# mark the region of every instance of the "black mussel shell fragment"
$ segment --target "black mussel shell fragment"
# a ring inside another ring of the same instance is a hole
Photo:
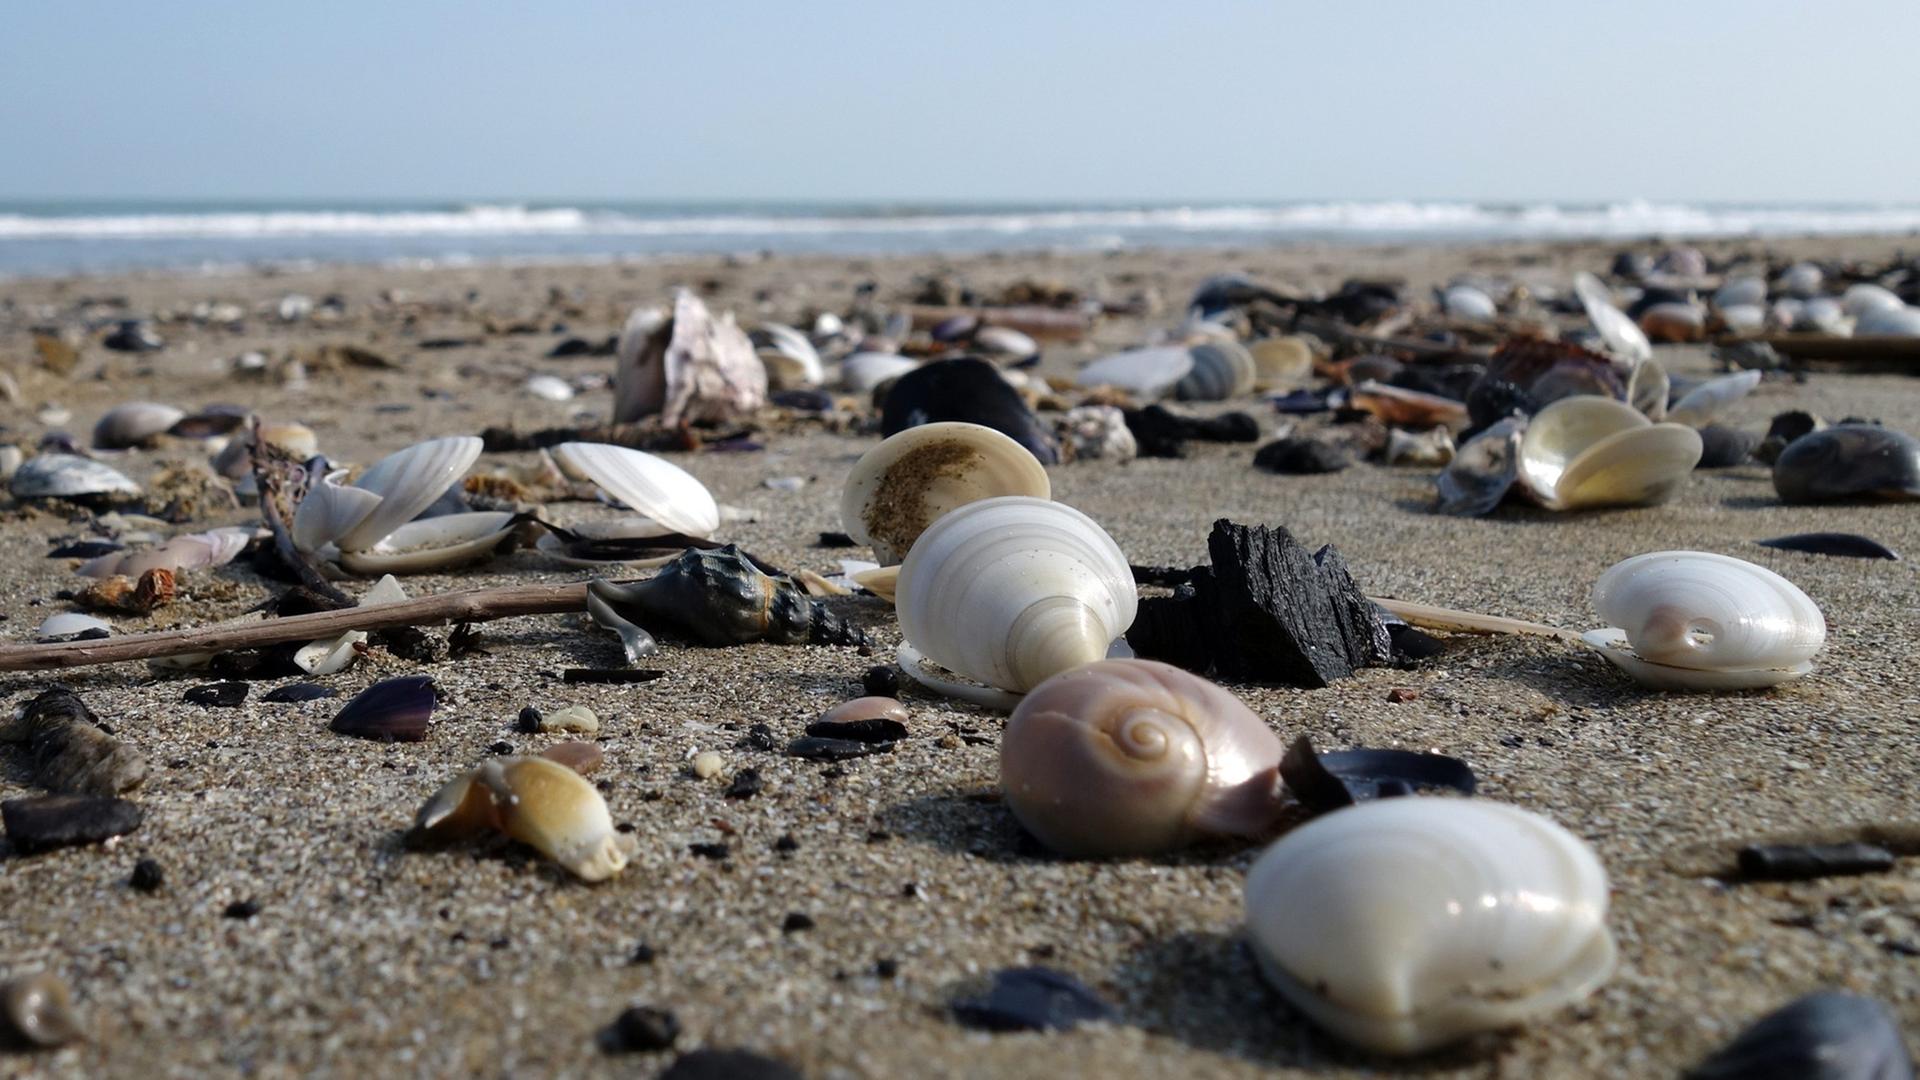
[[[28,854],[65,847],[93,844],[130,832],[142,822],[143,812],[137,804],[117,797],[68,794],[55,794],[21,798],[0,802],[0,821],[15,851]]]
[[[338,689],[308,682],[297,682],[275,688],[263,695],[262,701],[270,703],[295,703],[334,697],[339,693]]]
[[[1411,667],[1444,652],[1447,647],[1446,642],[1409,624],[1405,620],[1382,607],[1375,605],[1375,615],[1386,630],[1391,643],[1391,659],[1396,666]]]
[[[1494,511],[1518,479],[1519,449],[1525,421],[1519,418],[1509,418],[1498,422],[1459,448],[1453,460],[1437,479],[1438,497],[1437,508],[1443,513],[1462,516],[1482,516]]]
[[[1301,736],[1292,744],[1280,763],[1280,773],[1289,791],[1307,808],[1319,814],[1363,801],[1411,794],[1420,789],[1447,789],[1471,796],[1478,785],[1471,768],[1461,760],[1443,755],[1404,750],[1359,748],[1322,754],[1315,751],[1308,736]]]
[[[882,409],[882,433],[887,437],[909,428],[935,422],[964,421],[992,428],[1019,442],[1043,464],[1058,464],[1058,447],[1050,427],[1043,425],[994,365],[976,358],[963,357],[927,363],[897,378],[887,392]]]
[[[1687,1080],[1912,1080],[1912,1062],[1900,1031],[1884,1006],[1872,999],[1834,991],[1823,991],[1806,995],[1761,1018],[1715,1054],[1686,1073]]]
[[[436,688],[430,676],[406,676],[381,681],[370,686],[350,700],[335,716],[328,727],[336,733],[383,741],[416,742],[425,740],[431,715],[436,703]]]
[[[653,1052],[672,1048],[681,1033],[681,1024],[670,1010],[649,1006],[630,1006],[619,1014],[611,1025],[602,1032],[598,1040],[603,1050],[609,1053]]]
[[[1920,440],[1894,430],[1872,425],[1844,424],[1803,436],[1789,444],[1774,463],[1773,482],[1781,501],[1792,504],[1838,501],[1920,501]]]
[[[704,644],[719,646],[764,641],[780,644],[866,645],[866,635],[813,598],[787,576],[766,574],[736,547],[729,544],[714,550],[687,550],[651,578],[625,586],[599,580],[589,582],[589,594],[598,597],[613,615],[646,630],[674,630]]]
[[[229,681],[201,685],[188,689],[182,697],[185,702],[206,707],[236,707],[244,702],[250,688],[246,682]]]
[[[1756,434],[1721,425],[1710,425],[1699,430],[1703,445],[1703,453],[1695,468],[1700,469],[1719,469],[1736,467],[1748,463],[1761,440]]]
[[[29,701],[21,711],[18,727],[31,753],[35,781],[52,792],[91,795],[115,795],[141,785],[149,773],[149,764],[143,755],[108,732],[79,696],[63,686],[54,686]]]
[[[90,559],[124,550],[124,545],[115,541],[100,539],[83,539],[63,544],[48,552],[47,558],[73,558]]]
[[[1287,437],[1270,443],[1260,448],[1253,457],[1253,464],[1258,468],[1285,475],[1311,475],[1335,472],[1351,467],[1353,460],[1346,450],[1329,442],[1305,437]]]
[[[1111,1021],[1116,1012],[1092,990],[1070,975],[1044,967],[1005,969],[995,973],[990,989],[982,996],[955,1001],[952,1007],[956,1019],[965,1026],[990,1031],[1065,1031],[1084,1023]]]
[[[616,669],[582,668],[569,668],[562,671],[562,682],[568,684],[610,684],[623,685],[654,681],[665,676],[666,671],[658,669],[622,668]]]
[[[772,392],[769,400],[776,406],[802,412],[824,413],[832,411],[836,405],[831,393],[815,390],[790,389]]]
[[[1892,560],[1901,558],[1897,552],[1870,538],[1856,534],[1832,532],[1816,532],[1790,535],[1755,541],[1759,545],[1777,549],[1832,556]]]
[[[1832,844],[1757,844],[1741,848],[1737,854],[1737,861],[1742,877],[1751,880],[1807,880],[1826,877],[1884,872],[1894,865],[1894,855],[1886,849],[1872,844],[1853,842]]]
[[[810,760],[836,762],[892,751],[894,742],[873,742],[844,738],[809,735],[790,742],[786,749],[787,755]]]
[[[1807,412],[1797,410],[1776,414],[1755,455],[1765,462],[1771,465],[1788,445],[1800,438],[1822,428],[1822,421]]]
[[[802,1080],[802,1073],[783,1062],[744,1050],[705,1048],[682,1054],[666,1070],[659,1074],[658,1080]]]

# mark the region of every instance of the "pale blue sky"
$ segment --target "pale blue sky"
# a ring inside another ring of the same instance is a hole
[[[0,16],[0,197],[458,197],[1016,199],[1467,198],[1919,201],[1920,3],[1910,0],[1809,3],[1342,3],[734,3],[254,2],[14,0]]]

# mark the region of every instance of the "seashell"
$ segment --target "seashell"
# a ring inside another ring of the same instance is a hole
[[[140,785],[149,773],[149,763],[137,750],[104,731],[96,717],[78,696],[65,687],[56,686],[35,697],[20,709],[17,730],[28,746],[32,758],[35,782],[52,792],[105,796],[116,795]]]
[[[1388,465],[1445,466],[1453,459],[1455,447],[1451,434],[1443,427],[1437,427],[1421,434],[1413,434],[1396,428],[1389,431],[1383,459]]]
[[[663,425],[734,421],[765,405],[769,377],[748,336],[738,328],[730,311],[716,320],[698,297],[683,288],[675,296],[672,318],[661,324],[649,313],[636,312],[622,333],[617,347],[614,423],[630,423],[657,413]]]
[[[476,511],[425,518],[404,524],[367,549],[341,551],[337,559],[342,568],[360,575],[421,573],[481,561],[491,556],[511,535],[516,515],[505,511]]]
[[[0,985],[0,1020],[5,1032],[34,1047],[49,1048],[61,1046],[81,1038],[83,1025],[75,1009],[66,983],[51,973],[42,972],[9,980]]]
[[[1802,261],[1789,266],[1775,283],[1779,290],[1797,298],[1806,299],[1821,296],[1825,275],[1819,266],[1810,262]]]
[[[1760,333],[1765,327],[1768,312],[1762,305],[1736,305],[1719,309],[1717,314],[1721,324],[1729,331],[1740,334]]]
[[[1627,390],[1627,402],[1651,421],[1659,422],[1666,418],[1671,387],[1670,379],[1663,365],[1657,359],[1649,359],[1637,365],[1629,379]]]
[[[597,770],[604,760],[604,751],[594,742],[571,740],[548,747],[539,754],[541,758],[561,764],[584,776],[590,775]]]
[[[587,477],[608,496],[659,528],[653,535],[672,534],[698,538],[709,537],[720,525],[719,507],[710,492],[697,478],[666,459],[635,449],[600,443],[568,442],[553,448],[553,456],[563,470]]]
[[[576,394],[573,388],[566,380],[549,374],[536,374],[529,377],[523,385],[523,389],[531,396],[547,401],[559,403],[572,400]]]
[[[1770,570],[1732,557],[1701,552],[1671,551],[1639,555],[1618,563],[1600,576],[1593,589],[1593,603],[1606,628],[1583,633],[1582,638],[1641,683],[1661,689],[1711,690],[1765,687],[1802,677],[1812,669],[1811,658],[1826,640],[1825,622],[1816,604],[1792,583]]]
[[[1039,344],[1029,335],[1011,327],[1001,326],[983,326],[972,335],[971,343],[974,350],[1004,362],[1023,364],[1037,359],[1040,352]]]
[[[1900,1030],[1884,1005],[1872,999],[1832,990],[1807,994],[1759,1019],[1723,1048],[1685,1074],[1685,1080],[1912,1080],[1912,1062]]]
[[[150,402],[134,402],[116,407],[102,416],[93,429],[93,446],[102,449],[122,449],[141,446],[167,431],[187,415],[185,411],[169,405]]]
[[[1764,306],[1767,298],[1767,285],[1762,277],[1741,277],[1728,280],[1713,294],[1712,301],[1714,308],[1724,313],[1728,308]]]
[[[670,332],[670,319],[667,312],[657,307],[641,307],[631,312],[617,339],[614,417],[617,423],[622,416],[639,417],[659,412],[664,399],[664,353],[666,337]]]
[[[1374,381],[1364,381],[1355,386],[1348,395],[1347,406],[1369,412],[1386,425],[1422,429],[1438,426],[1463,427],[1469,422],[1469,413],[1464,403],[1448,398]]]
[[[253,539],[254,529],[247,527],[227,527],[200,533],[178,536],[153,547],[137,551],[118,551],[89,560],[75,570],[83,577],[104,578],[119,575],[137,577],[156,569],[175,574],[198,568],[210,568],[229,564]]]
[[[1609,903],[1606,873],[1590,846],[1550,820],[1513,806],[1483,800],[1410,796],[1362,803],[1318,817],[1275,842],[1249,869],[1244,891],[1248,933],[1263,974],[1293,1006],[1341,1038],[1375,1052],[1412,1055],[1481,1032],[1511,1027],[1583,999],[1613,972],[1617,951],[1605,923]]]
[[[1855,327],[1855,334],[1864,335],[1920,336],[1920,308],[1905,306],[1898,308],[1871,308],[1859,314]]]
[[[1703,340],[1706,335],[1707,322],[1705,312],[1694,304],[1679,302],[1664,302],[1651,305],[1641,312],[1637,324],[1652,343],[1688,343]]]
[[[869,394],[882,384],[897,378],[919,367],[919,361],[889,353],[859,352],[847,357],[840,365],[840,382],[843,389],[858,394]]]
[[[1075,385],[1082,388],[1109,386],[1122,390],[1145,403],[1167,396],[1189,374],[1196,361],[1195,352],[1183,347],[1154,347],[1123,352],[1098,359],[1083,367],[1075,377]]]
[[[808,596],[804,589],[783,575],[776,577],[762,572],[732,544],[713,550],[686,549],[654,577],[625,586],[596,579],[588,583],[589,596],[601,598],[618,617],[649,629],[670,627],[706,644],[718,646],[764,641],[781,644],[864,645],[866,636]]]
[[[855,542],[871,545],[881,564],[898,564],[929,524],[961,505],[999,495],[1025,495],[1047,500],[1052,494],[1047,472],[1031,452],[1001,432],[970,422],[941,422],[912,427],[891,436],[861,457],[849,474],[839,503],[842,526]]]
[[[19,446],[11,444],[0,445],[0,480],[9,482],[24,462],[25,458],[24,452]]]
[[[1121,464],[1132,460],[1139,454],[1139,442],[1126,421],[1125,413],[1119,408],[1108,405],[1082,405],[1068,410],[1056,423],[1065,460],[1104,460]]]
[[[1441,307],[1449,318],[1469,322],[1482,323],[1494,321],[1498,315],[1497,305],[1487,293],[1473,286],[1461,284],[1449,287],[1440,295]]]
[[[768,323],[753,334],[758,356],[766,369],[770,386],[775,389],[806,389],[821,386],[825,380],[824,369],[818,352],[812,342],[798,330],[784,324]]]
[[[1520,481],[1528,492],[1547,509],[1564,510],[1609,506],[1649,505],[1665,501],[1685,482],[1703,452],[1702,440],[1694,429],[1671,423],[1654,424],[1625,403],[1605,398],[1578,396],[1556,401],[1533,418],[1522,435],[1518,455]]]
[[[384,741],[417,742],[426,739],[430,717],[436,702],[435,684],[428,676],[406,676],[381,681],[370,686],[351,699],[332,719],[328,728],[336,733]]]
[[[855,585],[891,603],[896,602],[900,566],[882,567],[869,567],[850,571],[846,574]]]
[[[931,362],[897,379],[886,392],[882,408],[882,433],[890,436],[924,424],[948,421],[969,422],[997,430],[1028,450],[1042,464],[1058,463],[1058,450],[1051,428],[1041,423],[1000,370],[980,359],[964,357]]]
[[[1608,351],[1617,359],[1631,366],[1652,358],[1652,348],[1647,336],[1631,318],[1614,306],[1610,290],[1590,273],[1580,272],[1574,276],[1574,290]]]
[[[1897,311],[1906,307],[1898,295],[1880,285],[1862,282],[1851,285],[1845,290],[1840,299],[1841,308],[1846,315],[1858,318],[1873,310]]]
[[[415,842],[466,839],[491,828],[532,847],[587,882],[608,880],[626,866],[629,857],[619,841],[602,795],[572,767],[541,757],[511,756],[492,759],[445,785],[418,811],[411,835]]]
[[[582,705],[570,705],[542,714],[535,730],[542,732],[561,732],[591,735],[599,730],[599,719],[589,707]]]
[[[1525,418],[1509,417],[1494,424],[1459,448],[1448,467],[1437,479],[1439,499],[1438,508],[1443,513],[1467,516],[1483,516],[1495,509],[1518,478],[1521,438],[1526,426]]]
[[[1304,338],[1296,336],[1283,336],[1260,339],[1247,347],[1254,361],[1256,376],[1256,388],[1263,390],[1277,390],[1292,389],[1306,385],[1312,376],[1313,351]]]
[[[55,498],[83,501],[114,495],[139,496],[142,488],[119,472],[104,464],[71,454],[49,453],[29,458],[15,471],[9,483],[10,492],[18,499]]]
[[[42,622],[36,632],[36,640],[43,642],[63,641],[106,636],[111,632],[111,625],[93,616],[75,612],[54,614]]]
[[[340,483],[348,470],[336,470],[312,485],[295,510],[289,531],[296,548],[305,553],[315,553],[365,520],[382,501],[381,496],[363,488]]]
[[[1256,378],[1256,371],[1251,354],[1235,340],[1192,345],[1189,350],[1192,360],[1189,370],[1174,387],[1175,396],[1182,401],[1214,401],[1227,400],[1251,392]]]
[[[341,535],[327,537],[344,552],[368,550],[422,512],[458,481],[477,459],[483,444],[478,437],[458,436],[426,441],[386,456],[367,469],[353,486],[379,496],[381,501]]]
[[[293,653],[292,662],[303,671],[312,675],[329,675],[345,669],[360,655],[359,645],[369,640],[369,633],[362,631],[348,631],[335,638],[318,640],[301,647]],[[381,578],[360,601],[359,607],[368,607],[405,600],[408,596],[391,574]]]
[[[1141,855],[1172,851],[1205,837],[1261,835],[1272,826],[1283,805],[1278,769],[1285,747],[1264,722],[1233,694],[1204,678],[1158,661],[1126,659],[1094,662],[1054,675],[1030,690],[1010,716],[1001,741],[1000,778],[1009,806],[1025,827],[1050,849],[1073,856]]]
[[[1871,424],[1843,424],[1805,434],[1786,443],[1773,464],[1773,484],[1783,503],[1800,504],[1836,501],[1920,501],[1920,441],[1894,430]]]
[[[1721,469],[1735,467],[1746,464],[1759,444],[1760,438],[1757,434],[1717,424],[1712,424],[1699,429],[1703,447],[1702,457],[1696,465],[1696,469]]]
[[[1681,424],[1698,429],[1705,426],[1731,405],[1747,395],[1760,383],[1763,373],[1756,369],[1733,373],[1708,380],[1684,394],[1667,412],[1666,420],[1670,423]]]
[[[657,654],[659,646],[651,634],[624,618],[599,594],[589,591],[586,600],[587,614],[596,625],[612,631],[620,638],[627,665],[636,665],[642,657]]]
[[[1004,690],[1027,691],[1052,675],[1105,657],[1112,642],[1123,635],[1137,612],[1137,593],[1127,559],[1109,535],[1083,513],[1058,503],[1026,496],[1004,496],[969,503],[932,522],[910,549],[899,574],[896,605],[904,641],[937,663],[961,675]]]

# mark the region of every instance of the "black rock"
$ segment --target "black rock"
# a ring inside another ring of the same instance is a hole
[[[208,707],[236,707],[244,702],[250,688],[246,682],[221,682],[192,687],[184,693],[184,700],[188,703]]]
[[[815,929],[816,922],[812,917],[802,912],[792,912],[785,917],[782,924],[782,933],[789,934]]]
[[[1140,457],[1176,458],[1184,456],[1186,441],[1229,442],[1253,442],[1260,436],[1258,421],[1245,412],[1233,412],[1210,418],[1191,417],[1174,412],[1160,405],[1150,405],[1142,409],[1125,411],[1123,415],[1126,425],[1135,438]]]
[[[539,731],[543,718],[542,714],[536,707],[529,705],[520,710],[516,719],[516,730],[523,733],[534,733]]]
[[[1765,463],[1772,464],[1788,444],[1820,428],[1822,422],[1805,411],[1795,410],[1778,414],[1772,418],[1768,431],[1756,451],[1756,456]]]
[[[1831,532],[1817,532],[1790,535],[1755,541],[1759,545],[1778,549],[1833,556],[1893,560],[1901,558],[1897,552],[1867,537],[1854,534]]]
[[[862,743],[894,743],[907,737],[908,730],[905,724],[893,719],[882,717],[852,720],[823,720],[810,723],[805,730],[807,735],[833,740],[844,740]]]
[[[702,1049],[681,1055],[656,1080],[803,1080],[803,1075],[796,1069],[780,1061],[747,1051],[723,1049]]]
[[[620,669],[569,668],[562,671],[562,682],[570,684],[626,684],[646,682],[660,679],[667,673],[663,670],[630,668]]]
[[[890,742],[874,743],[835,738],[808,736],[793,740],[787,745],[786,753],[790,756],[819,761],[838,762],[890,751],[894,744]]]
[[[1703,445],[1702,457],[1696,465],[1697,469],[1716,469],[1736,467],[1745,464],[1751,459],[1761,440],[1759,435],[1720,425],[1710,425],[1699,430]]]
[[[149,858],[142,858],[137,861],[129,878],[129,886],[136,891],[144,893],[153,893],[163,887],[165,878],[163,868],[156,860]]]
[[[1528,416],[1538,410],[1538,404],[1526,390],[1514,383],[1503,378],[1487,376],[1477,381],[1465,397],[1470,419],[1470,428],[1459,437],[1463,445],[1471,436],[1501,420],[1513,415]]]
[[[1253,462],[1256,467],[1283,474],[1306,475],[1336,472],[1352,466],[1353,461],[1350,455],[1341,447],[1315,439],[1300,437],[1288,437],[1267,444],[1255,454]]]
[[[270,703],[294,703],[335,697],[340,693],[337,689],[313,683],[297,682],[278,687],[266,693],[261,700]]]
[[[137,804],[115,797],[59,794],[27,797],[0,802],[0,823],[4,824],[7,837],[16,851],[28,854],[65,847],[93,844],[130,832],[142,822],[143,812]]]
[[[815,390],[791,389],[772,392],[769,401],[778,406],[804,412],[813,412],[822,413],[832,411],[835,406],[834,398],[827,392]]]
[[[826,531],[819,534],[815,546],[823,548],[848,548],[858,546],[849,534],[839,531]]]
[[[766,785],[757,769],[747,768],[736,774],[725,791],[723,796],[729,799],[748,799],[760,793]]]
[[[1310,556],[1285,528],[1248,527],[1223,519],[1215,522],[1208,542],[1212,566],[1194,568],[1191,582],[1170,598],[1144,598],[1126,639],[1139,656],[1226,678],[1319,689],[1361,667],[1386,663],[1392,655],[1390,638],[1371,601],[1357,589],[1340,554],[1329,545]]]
[[[1763,844],[1744,847],[1736,855],[1742,877],[1752,880],[1801,880],[1882,872],[1892,868],[1895,856],[1885,848],[1865,843],[1841,843],[1808,845]]]
[[[1407,795],[1421,789],[1446,789],[1471,796],[1477,788],[1477,780],[1467,763],[1444,755],[1392,749],[1359,748],[1322,754],[1315,751],[1307,735],[1297,738],[1281,761],[1280,772],[1288,790],[1306,807],[1318,814],[1368,800]]]
[[[730,853],[730,846],[724,843],[714,842],[716,843],[695,843],[687,845],[689,852],[698,857],[717,861],[727,858]]]
[[[146,324],[139,320],[126,320],[121,322],[115,330],[102,339],[103,346],[114,351],[139,353],[160,350],[164,345],[163,340]]]
[[[876,665],[866,670],[862,682],[862,692],[866,696],[897,698],[900,690],[900,675],[898,669],[891,665]]]
[[[223,917],[238,920],[250,920],[261,912],[261,904],[255,900],[250,898],[243,900],[231,902],[223,910]]]
[[[1755,1022],[1727,1046],[1685,1074],[1687,1080],[1911,1080],[1911,1060],[1900,1031],[1885,1007],[1873,999],[1825,990],[1804,996]]]
[[[965,1026],[990,1031],[1069,1030],[1083,1023],[1113,1020],[1115,1013],[1097,994],[1072,976],[1044,967],[1005,969],[995,973],[992,987],[981,997],[956,1001],[952,1006],[956,1019]]]
[[[649,1006],[632,1006],[622,1011],[601,1037],[602,1047],[609,1053],[655,1052],[672,1048],[681,1033],[681,1027],[673,1012]]]
[[[912,427],[942,421],[963,421],[990,427],[1012,438],[1033,453],[1042,464],[1058,464],[1058,448],[1050,426],[1043,425],[992,364],[976,358],[964,357],[927,363],[899,377],[888,390],[882,408],[882,434],[889,436]]]

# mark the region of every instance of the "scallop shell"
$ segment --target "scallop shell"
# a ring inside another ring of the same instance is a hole
[[[449,514],[412,521],[397,528],[368,549],[341,551],[338,562],[347,571],[364,575],[421,573],[486,560],[511,533],[515,515],[503,510]]]
[[[1811,659],[1825,642],[1826,626],[1818,607],[1804,592],[1776,573],[1740,559],[1705,552],[1671,551],[1639,555],[1618,563],[1600,576],[1593,589],[1593,604],[1607,628],[1587,632],[1582,638],[1639,682],[1662,689],[1739,689],[1769,686],[1802,677],[1812,669]]]
[[[1111,386],[1124,391],[1144,401],[1152,401],[1166,396],[1188,375],[1197,360],[1193,351],[1184,347],[1154,347],[1123,352],[1098,359],[1082,368],[1075,377],[1076,386],[1084,388]]]
[[[138,446],[165,432],[187,415],[185,411],[169,405],[150,402],[133,402],[113,408],[100,418],[93,430],[93,446],[104,449],[122,449]]]
[[[969,503],[934,521],[915,543],[902,564],[895,604],[904,638],[933,661],[961,675],[1005,690],[1026,691],[1056,673],[1105,657],[1113,640],[1123,635],[1137,613],[1137,593],[1128,561],[1112,538],[1085,514],[1061,504],[1027,496],[1004,496]]]
[[[1028,693],[1011,715],[1001,741],[1000,778],[1009,806],[1025,827],[1050,849],[1074,856],[1136,855],[1172,851],[1204,836],[1259,836],[1271,827],[1282,806],[1278,767],[1285,750],[1279,738],[1236,696],[1204,678],[1154,660],[1123,659],[1091,663],[1051,677]]]
[[[1491,801],[1409,796],[1358,804],[1312,820],[1274,843],[1251,867],[1244,887],[1248,930],[1264,975],[1294,1006],[1343,1039],[1382,1053],[1415,1054],[1480,1032],[1513,1026],[1580,1000],[1607,979],[1614,967],[1617,951],[1606,925],[1608,889],[1605,871],[1591,847],[1552,821],[1521,809]]]
[[[1699,434],[1689,427],[1669,423],[1653,424],[1629,405],[1610,399],[1584,395],[1561,399],[1535,415],[1521,439],[1519,458],[1520,481],[1542,505],[1555,510],[1654,504],[1666,500],[1685,482],[1704,451]]]
[[[840,365],[840,381],[843,388],[853,393],[868,394],[883,383],[916,369],[920,366],[918,361],[891,353],[869,352],[857,352],[847,357]]]
[[[998,495],[1024,495],[1044,499],[1052,497],[1048,474],[1035,456],[1011,438],[991,428],[966,422],[942,422],[913,427],[891,436],[861,457],[850,472],[840,502],[841,523],[855,542],[871,544],[881,564],[898,564],[929,524],[961,505]]]
[[[1633,366],[1652,357],[1652,346],[1646,335],[1631,318],[1614,306],[1610,290],[1590,273],[1582,272],[1574,276],[1574,288],[1590,320],[1611,354],[1619,360]]]
[[[719,508],[710,492],[697,478],[666,459],[638,450],[601,443],[569,442],[553,448],[553,455],[563,469],[585,475],[610,497],[627,506],[638,515],[661,526],[659,532],[706,538],[719,528]]]
[[[771,386],[781,389],[806,389],[820,386],[825,380],[824,369],[818,351],[805,335],[793,327],[777,323],[767,323],[754,335],[758,342],[757,354],[766,368]]]
[[[421,807],[412,832],[416,840],[460,839],[492,828],[531,846],[587,882],[596,882],[612,877],[627,865],[628,855],[618,838],[605,802],[593,784],[565,765],[540,757],[511,756],[493,759],[447,784]]]
[[[367,469],[354,486],[380,496],[380,502],[355,525],[333,540],[343,552],[369,549],[403,525],[414,519],[459,480],[477,459],[483,447],[482,440],[468,435],[428,440],[386,456]]]
[[[364,521],[382,501],[381,495],[340,481],[348,474],[347,470],[338,470],[324,477],[310,488],[294,512],[290,533],[297,550],[310,553],[317,552]]]
[[[74,455],[53,453],[38,455],[24,462],[14,473],[10,481],[10,491],[18,498],[75,498],[120,494],[139,497],[141,488],[121,473],[102,463]]]
[[[1228,340],[1194,345],[1189,348],[1192,359],[1190,370],[1173,388],[1178,400],[1220,401],[1240,396],[1252,390],[1256,376],[1256,369],[1251,354],[1236,341]]]
[[[1747,370],[1710,379],[1686,393],[1669,410],[1666,417],[1668,422],[1681,424],[1698,429],[1710,423],[1727,408],[1747,395],[1760,383],[1763,373],[1757,370]]]

